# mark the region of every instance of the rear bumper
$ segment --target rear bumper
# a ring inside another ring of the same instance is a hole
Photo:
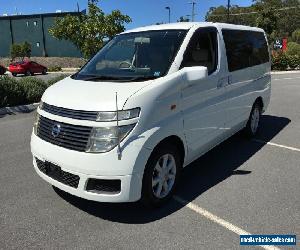
[[[26,71],[23,69],[9,69],[9,72],[16,74],[24,74]]]

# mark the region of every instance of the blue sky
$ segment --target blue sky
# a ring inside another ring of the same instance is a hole
[[[131,28],[153,24],[157,22],[168,22],[168,13],[165,7],[170,5],[171,11],[171,21],[173,22],[180,18],[179,17],[191,14],[191,5],[189,4],[190,0],[99,0],[99,6],[107,13],[115,9],[119,9],[124,13],[129,15],[133,19],[132,23],[126,26],[127,28]],[[72,11],[76,10],[77,1],[79,4],[81,10],[87,7],[87,0],[0,0],[0,16],[4,13],[10,14],[15,13],[17,7],[17,12],[21,12],[22,14],[45,13],[54,12],[57,10],[68,11]],[[227,4],[227,0],[194,0],[197,2],[196,7],[196,21],[203,21],[206,13],[209,8],[214,6],[225,5]],[[253,0],[231,0],[231,4],[236,4],[242,6],[247,6],[251,4]]]

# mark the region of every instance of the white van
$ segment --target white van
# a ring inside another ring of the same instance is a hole
[[[212,23],[177,23],[138,28],[118,35],[107,44],[77,73],[57,83],[46,90],[38,109],[31,140],[34,168],[42,178],[57,188],[85,199],[104,202],[133,202],[142,199],[147,205],[158,206],[170,198],[179,179],[181,169],[241,129],[245,129],[248,134],[254,136],[257,132],[261,115],[269,104],[271,87],[270,60],[266,35],[262,29],[236,25]]]

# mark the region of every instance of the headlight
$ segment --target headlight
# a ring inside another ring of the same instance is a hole
[[[37,129],[40,118],[40,116],[37,112],[36,114],[33,126],[34,134],[37,135]]]
[[[125,120],[134,118],[139,117],[140,112],[140,108],[133,108],[135,109],[125,110],[119,110],[118,113],[118,119],[121,120]],[[109,121],[116,121],[117,119],[117,112],[115,111],[111,112],[98,112],[97,120],[96,121],[108,122]]]
[[[111,150],[116,146],[118,145],[118,142],[123,140],[130,132],[130,131],[134,128],[135,124],[129,124],[131,125],[119,126],[119,134],[118,131],[118,127],[106,127],[93,128],[86,151],[87,152],[96,153],[100,153],[107,152]]]

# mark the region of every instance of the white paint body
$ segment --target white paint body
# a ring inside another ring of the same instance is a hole
[[[62,170],[78,175],[80,179],[79,185],[76,189],[63,184],[51,178],[39,171],[34,160],[34,168],[42,178],[51,184],[69,193],[86,199],[104,202],[131,202],[140,200],[143,175],[146,163],[152,151],[157,144],[168,136],[176,136],[181,139],[185,149],[184,167],[241,129],[245,127],[253,104],[258,97],[262,97],[264,109],[269,105],[271,87],[270,62],[233,72],[228,72],[225,47],[221,30],[225,28],[245,30],[263,31],[260,29],[226,24],[206,23],[177,23],[179,24],[159,25],[141,28],[125,32],[131,32],[151,30],[186,29],[188,32],[166,76],[153,80],[141,82],[91,82],[74,80],[70,78],[66,78],[48,89],[42,97],[43,102],[56,106],[75,110],[98,111],[111,111],[116,109],[115,92],[118,92],[118,109],[129,109],[141,107],[140,118],[118,122],[120,126],[137,122],[136,126],[126,138],[121,142],[122,158],[118,161],[117,148],[105,153],[98,153],[94,154],[70,150],[44,141],[32,133],[31,148],[34,157],[51,162],[60,166]],[[189,80],[186,79],[185,68],[178,70],[190,39],[195,31],[201,27],[216,27],[218,31],[218,67],[214,73],[200,80],[193,80],[193,75],[189,75]],[[105,179],[121,179],[121,192],[117,194],[106,194],[92,193],[85,190],[88,178]],[[115,126],[117,122],[99,122],[79,120],[54,115],[38,109],[40,115],[59,122],[95,127]],[[228,76],[232,79],[230,83],[222,83]],[[176,109],[171,110],[171,105],[176,105]]]

